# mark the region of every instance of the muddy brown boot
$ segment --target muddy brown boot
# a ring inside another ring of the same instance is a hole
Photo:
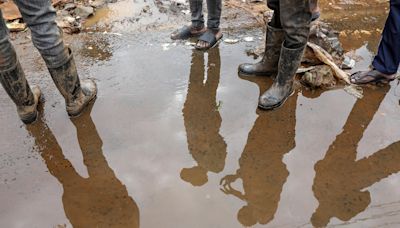
[[[301,47],[297,49],[291,49],[285,48],[283,44],[282,47],[281,54],[279,62],[279,71],[277,76],[271,88],[266,91],[259,99],[259,108],[267,110],[272,110],[277,108],[281,106],[293,92],[294,77],[299,66],[300,66],[302,58],[305,48],[305,46]]]
[[[20,64],[17,59],[16,65],[8,70],[0,72],[0,81],[7,93],[16,105],[17,107],[17,111],[21,120],[26,124],[33,123],[37,118],[37,107],[41,93],[39,87],[34,87],[30,88]]]
[[[70,49],[69,51],[69,58],[67,62],[63,65],[59,67],[55,68],[49,68],[49,71],[58,89],[65,99],[67,112],[70,117],[75,117],[79,116],[92,100],[94,100],[97,94],[97,85],[93,80],[89,79],[80,81],[78,75],[74,59]]]
[[[281,49],[285,34],[282,29],[278,29],[268,25],[267,28],[266,39],[265,52],[263,57],[261,61],[255,64],[250,64],[246,63],[239,66],[239,74],[247,76],[255,75],[256,76],[270,76],[276,73],[278,68],[278,65]]]

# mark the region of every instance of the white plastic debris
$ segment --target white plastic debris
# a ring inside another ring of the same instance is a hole
[[[228,44],[235,44],[239,42],[239,40],[237,39],[232,39],[226,38],[228,39],[224,39],[224,42]]]
[[[253,42],[254,41],[254,37],[245,37],[243,40],[246,42]]]
[[[353,59],[347,56],[346,55],[341,66],[342,69],[353,69],[355,67],[356,61]]]

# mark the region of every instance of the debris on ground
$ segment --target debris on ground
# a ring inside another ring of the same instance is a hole
[[[26,23],[20,23],[20,20],[18,19],[11,22],[7,23],[6,24],[6,25],[9,30],[9,31],[13,32],[17,32],[24,31],[28,28],[27,27]]]
[[[231,44],[235,44],[239,42],[239,39],[234,39],[226,38],[225,40],[224,38],[224,43]]]
[[[328,89],[333,88],[336,84],[336,80],[333,73],[332,69],[329,66],[325,65],[317,65],[319,66],[312,67],[309,71],[307,68],[301,79],[302,84],[303,84],[311,88],[319,88]]]
[[[111,0],[96,0],[92,1],[82,0],[52,0],[53,5],[57,11],[57,17],[56,21],[59,27],[60,27],[67,33],[71,34],[81,32],[82,24],[86,19],[94,14],[96,9],[100,8],[107,4]],[[6,20],[7,25],[11,32],[18,32],[26,30],[26,25],[23,21],[22,17],[17,7],[13,1],[10,0],[0,4],[0,10],[2,11],[4,19]]]

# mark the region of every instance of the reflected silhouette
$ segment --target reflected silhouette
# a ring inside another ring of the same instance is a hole
[[[222,120],[218,110],[219,106],[216,101],[216,97],[220,76],[220,69],[221,65],[219,47],[211,49],[208,53],[207,74],[205,76],[205,61],[204,57],[205,53],[193,50],[192,57],[192,61],[189,79],[189,83],[186,101],[183,110],[184,123],[187,135],[188,148],[197,165],[191,168],[183,168],[180,175],[183,181],[190,182],[193,186],[201,186],[208,182],[208,172],[220,173],[224,168],[227,151],[227,146],[223,138],[219,133]]]
[[[257,110],[259,116],[256,120],[253,127],[248,136],[247,143],[239,161],[240,167],[234,175],[227,175],[220,181],[223,187],[221,190],[228,195],[232,195],[248,203],[240,209],[237,216],[240,223],[245,226],[252,226],[258,223],[262,224],[266,224],[272,221],[277,210],[283,186],[289,174],[283,159],[284,155],[292,150],[295,146],[296,107],[297,101],[297,93],[292,97],[290,97],[284,106],[272,112]],[[252,81],[258,84],[261,92],[271,85],[271,79],[268,86],[259,82],[265,82],[265,78],[253,78]],[[235,189],[230,185],[239,178],[243,181],[243,193]]]
[[[313,190],[315,197],[319,200],[319,205],[311,219],[312,224],[316,227],[323,227],[327,225],[332,217],[336,217],[341,220],[347,221],[364,211],[371,202],[370,192],[364,189],[385,178],[392,174],[400,171],[400,142],[395,143],[385,148],[366,158],[356,161],[358,143],[362,139],[364,131],[372,120],[386,94],[388,87],[373,90],[369,90],[365,95],[363,99],[357,101],[350,114],[342,132],[331,145],[324,159],[320,161],[315,165],[316,175],[313,186]]]
[[[137,204],[128,194],[126,187],[118,180],[113,171],[109,166],[103,154],[102,147],[102,141],[90,116],[89,110],[80,117],[72,121],[76,127],[79,142],[83,155],[83,161],[87,168],[89,176],[88,178],[81,177],[76,171],[69,160],[65,158],[64,154],[55,137],[47,125],[42,117],[34,124],[26,127],[27,129],[34,138],[37,148],[45,162],[50,172],[62,185],[64,191],[62,199],[66,215],[74,228],[99,227],[139,227],[139,210]]]

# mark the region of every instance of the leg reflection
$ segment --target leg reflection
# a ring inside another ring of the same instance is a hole
[[[357,101],[344,127],[343,131],[336,139],[330,147],[324,159],[318,162],[315,166],[316,174],[313,187],[314,195],[319,200],[319,205],[311,219],[312,224],[317,227],[327,226],[331,218],[336,217],[346,222],[365,210],[371,202],[370,192],[364,189],[385,178],[392,174],[400,171],[400,142],[395,143],[377,152],[369,157],[356,161],[358,143],[362,139],[364,131],[372,120],[387,92],[386,88],[375,91],[369,91],[363,99]]]
[[[188,148],[191,154],[197,163],[197,165],[191,168],[184,168],[181,172],[181,178],[195,186],[200,186],[205,184],[208,180],[207,172],[211,172],[218,173],[222,171],[225,165],[226,152],[227,146],[223,138],[219,133],[222,120],[218,108],[216,101],[216,97],[220,74],[220,56],[218,46],[208,52],[207,76],[205,75],[204,52],[193,51],[192,58],[192,64],[189,79],[189,86],[186,101],[183,110],[184,122],[187,135]]]
[[[267,224],[274,218],[278,205],[283,186],[289,174],[285,164],[282,160],[284,155],[292,150],[295,146],[295,136],[296,114],[297,94],[286,102],[288,104],[273,112],[266,112],[260,111],[253,127],[248,136],[247,143],[239,161],[240,167],[234,175],[228,175],[221,180],[222,188],[221,190],[228,195],[232,195],[248,203],[240,209],[237,216],[240,223],[245,226],[252,226],[258,223],[263,224]],[[239,178],[242,179],[244,192],[243,193],[233,188],[231,184]],[[258,82],[261,91],[264,90]]]
[[[86,112],[84,115],[73,121],[77,129],[79,143],[83,154],[84,162],[88,170],[89,178],[82,178],[75,170],[70,162],[63,154],[62,150],[53,134],[46,124],[44,119],[40,118],[36,124],[27,127],[28,130],[35,139],[36,145],[50,172],[62,185],[64,191],[62,199],[66,216],[74,227],[139,227],[139,210],[137,204],[128,194],[126,187],[118,180],[113,171],[109,166],[103,154],[102,147],[102,141],[90,116],[90,112]]]

